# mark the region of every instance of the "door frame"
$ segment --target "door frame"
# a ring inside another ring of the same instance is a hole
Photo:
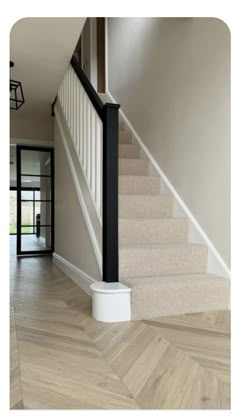
[[[53,253],[54,249],[54,201],[55,203],[54,196],[54,149],[49,147],[34,146],[24,145],[16,145],[16,166],[17,184],[16,188],[17,192],[17,238],[16,248],[17,247],[16,252],[17,256],[31,255],[48,255]],[[21,187],[21,150],[37,151],[42,152],[46,152],[50,153],[51,167],[51,223],[50,228],[51,226],[51,248],[46,250],[38,250],[22,251],[21,248],[21,191],[28,190],[35,190],[35,187]]]

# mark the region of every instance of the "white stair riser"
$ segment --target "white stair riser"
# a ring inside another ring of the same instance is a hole
[[[161,243],[176,243],[178,242],[183,243],[188,241],[188,220],[184,219],[177,219],[139,220],[119,219],[119,242],[122,244],[128,244]]]
[[[119,254],[119,263],[120,267],[119,270],[121,279],[128,278],[137,277],[180,274],[189,273],[206,273],[207,269],[207,249],[205,246],[197,245],[190,245],[182,246],[177,244],[174,248],[169,245],[162,245],[161,247],[145,248],[146,247],[138,248],[121,248]]]
[[[138,147],[132,144],[122,144],[120,145],[119,146],[119,157],[122,158],[129,158],[127,159],[134,158],[139,158],[139,151]]]
[[[172,213],[173,203],[173,198],[166,196],[153,196],[119,195],[119,218],[148,218],[167,217],[171,217]]]
[[[156,195],[160,194],[160,178],[158,177],[144,176],[120,176],[119,179],[119,193],[122,194],[129,194],[152,195]]]
[[[119,175],[148,175],[148,161],[139,159],[119,159]]]

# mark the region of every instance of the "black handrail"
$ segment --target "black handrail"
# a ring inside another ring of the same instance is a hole
[[[110,283],[119,281],[119,251],[118,228],[118,145],[119,123],[119,111],[120,105],[111,103],[103,103],[82,69],[74,55],[70,63],[78,77],[103,124],[103,218],[103,234],[102,238],[103,248],[103,281]],[[54,114],[54,106],[56,101],[54,101],[52,109],[52,114]]]
[[[84,88],[100,118],[102,119],[103,113],[103,107],[104,105],[102,101],[95,90],[85,74],[75,56],[73,55],[71,59],[71,65],[73,68]]]

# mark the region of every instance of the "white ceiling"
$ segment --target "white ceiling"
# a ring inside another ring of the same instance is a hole
[[[13,27],[11,31],[10,42],[10,59],[14,62],[15,66],[11,69],[11,77],[12,79],[21,81],[25,98],[25,104],[17,111],[11,110],[11,119],[28,118],[35,115],[49,116],[51,105],[56,95],[57,91],[73,52],[85,22],[86,18],[73,18],[26,18],[18,21]]]

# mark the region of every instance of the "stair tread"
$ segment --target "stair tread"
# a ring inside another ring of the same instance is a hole
[[[179,242],[175,243],[166,243],[138,244],[122,244],[118,247],[121,249],[137,250],[148,249],[158,249],[177,248],[189,248],[196,247],[201,248],[205,250],[207,250],[207,246],[203,245],[204,244],[190,243],[184,243]]]
[[[148,175],[142,175],[140,174],[139,176],[130,174],[124,174],[123,173],[122,178],[126,179],[124,178],[132,178],[136,179],[140,177],[140,178],[144,179],[159,180],[160,180],[160,177],[156,176],[150,176],[152,175],[146,176]],[[147,160],[143,160],[141,161],[145,161]],[[128,160],[126,159],[125,159],[126,161]],[[122,160],[124,160],[123,158]],[[121,161],[121,158],[120,159]]]
[[[133,162],[144,163],[148,163],[149,161],[145,159],[137,158],[128,159],[126,158],[119,158],[119,161],[126,162],[126,163]]]
[[[160,288],[162,284],[163,285],[169,284],[171,283],[176,284],[184,282],[184,283],[203,282],[207,282],[216,280],[223,283],[229,285],[230,281],[226,278],[214,274],[208,273],[192,273],[190,274],[179,274],[150,276],[140,277],[126,278],[125,283],[131,286],[141,286],[145,285],[147,287],[151,287],[155,288],[156,287]]]
[[[175,221],[188,222],[188,218],[182,217],[143,217],[136,217],[138,218],[132,217],[121,217],[120,216],[119,221],[132,222],[138,222],[142,223],[143,222],[147,222],[147,223],[155,221],[158,222],[163,221],[168,222]]]
[[[140,199],[148,198],[152,199],[154,198],[171,199],[172,197],[172,195],[155,194],[119,194],[119,197],[124,197],[129,198],[127,197],[138,198],[142,198]]]

